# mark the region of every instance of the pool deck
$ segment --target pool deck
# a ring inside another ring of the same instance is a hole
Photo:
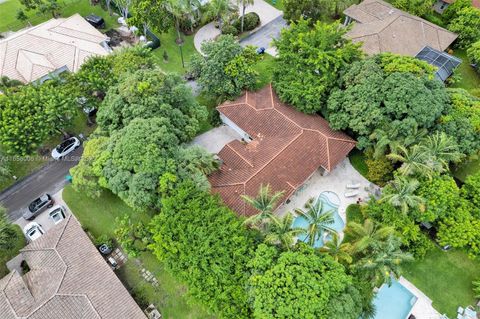
[[[323,192],[328,191],[336,193],[340,200],[338,213],[346,224],[346,209],[350,204],[354,204],[358,199],[367,200],[370,194],[365,190],[371,183],[356,171],[350,163],[348,158],[345,158],[332,172],[325,173],[323,177],[318,169],[305,183],[305,184],[290,197],[290,202],[279,207],[276,213],[281,216],[285,215],[288,211],[292,212],[297,208],[303,208],[308,199],[313,198],[317,198]],[[352,191],[346,189],[346,184],[358,184],[361,186],[356,190],[359,194],[353,197],[345,197],[345,192]]]
[[[410,282],[406,279],[404,277],[400,277],[398,281],[406,288],[418,298],[411,311],[411,314],[415,316],[415,318],[420,319],[443,319],[442,315],[436,310],[433,308],[431,299],[430,299],[421,291]]]

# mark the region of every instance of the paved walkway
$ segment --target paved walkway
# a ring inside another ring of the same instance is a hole
[[[260,19],[260,26],[256,29],[251,32],[254,33],[266,26],[271,22],[283,15],[283,12],[277,9],[266,2],[262,0],[254,0],[254,4],[247,7],[245,13],[255,12],[259,15]],[[198,30],[194,37],[194,45],[197,51],[201,53],[201,44],[205,41],[209,41],[215,39],[221,33],[219,29],[214,27],[214,22],[211,22]],[[241,14],[241,7],[239,7],[239,14]],[[264,45],[261,46],[269,47]]]

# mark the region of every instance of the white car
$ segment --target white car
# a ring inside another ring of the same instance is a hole
[[[24,233],[27,238],[29,241],[33,241],[41,237],[45,232],[42,227],[38,223],[34,222],[29,222],[24,228]]]
[[[60,144],[52,150],[51,155],[55,160],[59,160],[66,156],[72,152],[79,147],[81,143],[79,139],[75,137],[72,137],[67,139]]]
[[[65,209],[61,206],[59,205],[55,205],[49,212],[49,217],[53,222],[55,225],[59,223],[66,218],[66,213]]]

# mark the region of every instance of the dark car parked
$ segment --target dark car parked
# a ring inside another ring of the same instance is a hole
[[[96,28],[100,28],[101,29],[105,28],[105,22],[103,18],[99,16],[92,14],[89,15],[85,17],[85,19],[88,22],[93,26]]]
[[[54,207],[53,206],[54,202],[52,198],[49,194],[45,194],[31,202],[26,211],[23,215],[23,218],[27,220],[32,220],[42,212],[48,208]]]

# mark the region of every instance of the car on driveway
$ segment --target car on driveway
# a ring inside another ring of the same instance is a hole
[[[53,222],[55,225],[59,223],[66,218],[66,213],[65,209],[61,206],[59,205],[55,205],[49,212],[49,217]]]
[[[53,149],[51,154],[52,156],[55,160],[59,160],[63,158],[72,152],[79,147],[81,143],[79,139],[75,137],[71,137],[63,141],[63,142]]]
[[[27,238],[29,241],[33,241],[41,237],[45,232],[42,227],[38,223],[34,222],[29,222],[24,228],[24,233]]]
[[[26,211],[23,215],[23,218],[27,220],[32,220],[42,212],[49,208],[53,207],[54,202],[52,198],[49,194],[44,194],[30,203]]]

